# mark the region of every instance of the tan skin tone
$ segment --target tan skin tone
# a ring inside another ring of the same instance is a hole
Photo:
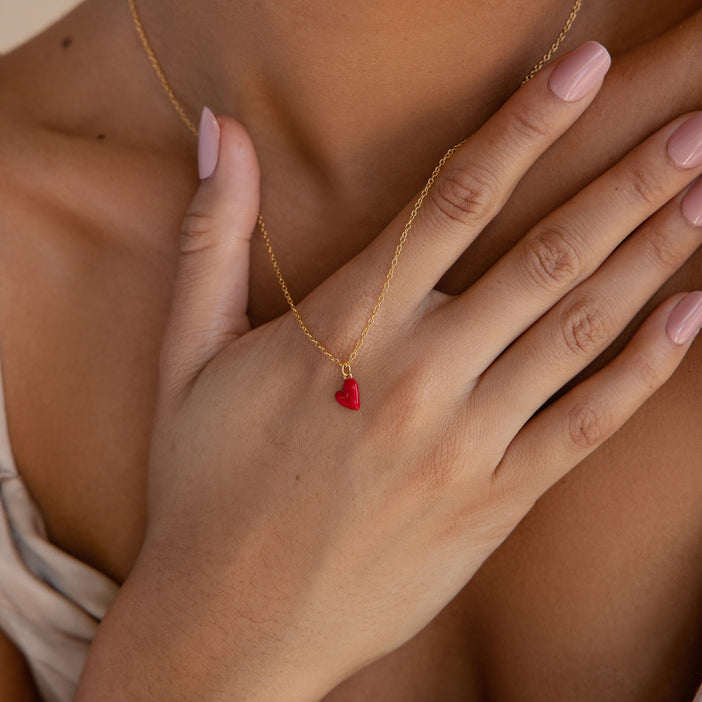
[[[179,222],[195,187],[194,144],[163,98],[136,41],[125,3],[89,3],[43,36],[0,62],[3,133],[2,161],[3,249],[0,295],[3,373],[15,457],[57,544],[122,581],[139,550],[144,520],[144,479],[157,354],[169,304]],[[700,640],[700,476],[697,470],[701,350],[693,348],[674,377],[614,438],[550,491],[445,611],[405,646],[345,682],[328,699],[688,700],[693,695],[702,646]],[[343,41],[323,15],[321,28],[280,16],[280,32],[312,32],[324,62],[312,54],[293,67],[281,59],[290,49],[277,40],[261,43],[251,17],[225,23],[187,15],[168,17],[156,3],[140,3],[158,52],[193,114],[202,103],[240,118],[252,134],[263,172],[263,211],[297,299],[367,244],[416,190],[444,148],[478,127],[516,87],[515,78],[526,72],[518,37],[534,60],[558,30],[539,20],[561,4],[542,2],[527,32],[518,13],[446,2],[434,11],[446,24],[428,22],[421,7],[406,7],[390,35],[387,22],[398,10],[374,10],[378,37],[348,76]],[[594,36],[608,47],[616,60],[602,92],[578,124],[537,164],[503,212],[439,288],[457,293],[481,274],[533,224],[667,120],[700,107],[700,13],[678,29],[678,22],[700,8],[696,2],[643,3],[631,17],[623,2],[589,4],[573,30],[569,47]],[[260,241],[253,244],[250,319],[258,325],[285,310]],[[208,86],[199,77],[213,68],[190,61],[191,46],[168,37],[195,36],[220,26],[224,38],[241,31]],[[675,275],[644,312],[675,291],[701,288],[699,252]],[[262,61],[280,102],[255,100]],[[427,38],[408,57],[406,37],[410,31]],[[479,27],[503,25],[504,34],[487,42]],[[246,80],[235,80],[228,66],[246,66]],[[283,116],[291,131],[280,134],[275,127]],[[358,33],[362,27],[353,13],[347,19]],[[272,34],[276,17],[265,17]]]

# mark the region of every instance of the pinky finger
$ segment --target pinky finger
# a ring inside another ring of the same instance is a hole
[[[650,315],[621,353],[600,371],[581,383],[527,422],[508,447],[493,476],[495,487],[500,483],[531,501],[536,499],[616,432],[656,390],[666,382],[683,359],[702,323],[702,291],[670,297]]]

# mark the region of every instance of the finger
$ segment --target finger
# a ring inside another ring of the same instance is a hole
[[[702,180],[698,180],[692,187],[651,218],[610,257],[593,276],[582,283],[516,341],[487,369],[471,396],[471,401],[493,406],[486,398],[500,397],[506,400],[492,420],[507,444],[534,413],[557,391],[600,354],[622,331],[644,304],[702,243],[702,227],[695,226],[696,217],[702,214]]]
[[[424,201],[404,245],[385,306],[398,306],[403,312],[415,310],[443,275],[504,205],[517,183],[531,166],[578,118],[594,98],[610,65],[610,58],[605,48],[595,42],[589,42],[545,68],[521,88],[474,134],[463,143],[446,163]],[[351,262],[342,273],[341,287],[350,292],[338,302],[344,309],[354,304],[358,278],[367,281],[370,273],[381,285],[405,226],[416,203],[414,198],[377,239]]]
[[[609,364],[542,411],[527,423],[508,447],[493,476],[495,486],[530,501],[535,500],[620,428],[651,395],[666,382],[681,362],[702,322],[702,292],[676,295],[662,303],[643,324],[623,351]]]
[[[165,392],[176,394],[183,392],[210,360],[227,344],[249,331],[250,325],[247,315],[250,243],[256,222],[259,203],[259,170],[254,148],[244,128],[236,121],[227,117],[216,118],[206,107],[202,115],[199,138],[199,164],[202,181],[183,222],[178,266],[170,315],[165,334],[161,355],[161,386]]]
[[[447,341],[447,347],[470,349],[469,377],[482,372],[500,353],[569,291],[593,272],[626,237],[702,172],[702,112],[680,118],[659,131],[627,155],[624,159],[539,223],[468,290],[439,309],[434,324],[452,330]],[[477,338],[474,329],[489,329],[490,333]]]

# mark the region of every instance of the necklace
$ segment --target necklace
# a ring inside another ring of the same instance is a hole
[[[383,285],[376,302],[358,339],[346,361],[341,359],[327,349],[312,333],[304,322],[293,300],[276,259],[262,215],[258,214],[257,223],[260,230],[276,276],[286,300],[294,316],[305,335],[316,348],[341,369],[344,381],[343,389],[336,392],[335,398],[342,406],[355,410],[361,409],[358,384],[351,372],[351,363],[357,358],[366,337],[386,296],[404,245],[417,215],[428,193],[435,181],[442,167],[451,156],[466,140],[466,138],[447,151],[438,163],[417,200],[399,239]],[[189,118],[183,105],[177,98],[151,46],[135,4],[135,0],[128,0],[135,27],[147,56],[165,92],[178,115],[193,135],[198,138],[198,129]],[[565,24],[548,51],[521,82],[522,86],[536,75],[557,50],[572,26],[581,7],[582,0],[576,0]]]

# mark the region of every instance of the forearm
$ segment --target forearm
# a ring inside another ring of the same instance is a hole
[[[86,702],[98,699],[102,702],[168,700],[172,702],[208,701],[249,702],[284,700],[288,702],[315,702],[326,693],[308,676],[322,671],[295,666],[294,651],[283,649],[273,627],[262,628],[240,612],[241,605],[232,594],[223,591],[209,573],[187,578],[167,567],[162,559],[150,559],[142,554],[105,619],[91,648],[74,702]]]

